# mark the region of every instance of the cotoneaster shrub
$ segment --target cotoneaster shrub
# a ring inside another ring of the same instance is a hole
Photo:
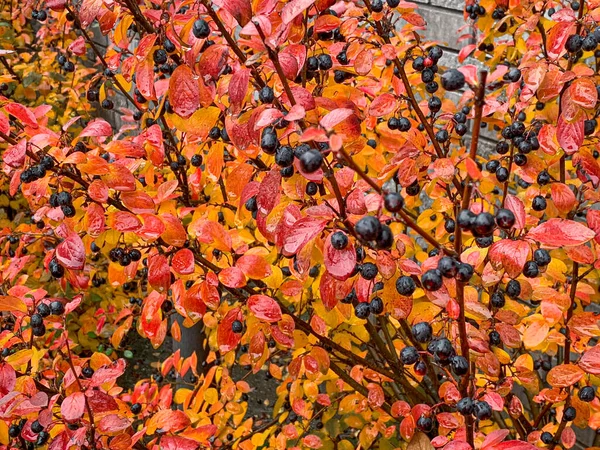
[[[2,156],[1,279],[0,444],[2,449],[131,449],[262,448],[506,450],[573,448],[579,431],[600,428],[600,404],[595,392],[600,372],[597,256],[600,230],[597,119],[600,2],[484,1],[466,4],[465,21],[476,29],[477,42],[463,47],[457,59],[421,36],[426,25],[414,3],[396,0],[294,0],[146,1],[54,0],[21,3],[3,2],[0,96],[0,148]],[[159,348],[166,338],[186,340],[186,328],[201,323],[205,338],[191,358],[174,351],[151,379],[139,377],[133,389],[124,389],[121,379],[132,356],[123,339],[134,331]],[[249,403],[256,393],[244,374],[263,372],[277,382],[272,418],[255,415]],[[480,134],[499,139],[491,150]]]

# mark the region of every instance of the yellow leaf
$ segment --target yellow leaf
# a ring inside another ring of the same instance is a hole
[[[511,360],[511,358],[509,354],[505,351],[497,347],[493,347],[493,352],[500,362],[502,364],[510,364]]]
[[[10,296],[0,296],[0,311],[14,312],[18,312],[27,313],[27,307],[25,303],[20,299],[16,297],[8,295]]]
[[[31,359],[33,355],[33,351],[30,349],[23,349],[9,356],[5,359],[7,363],[13,367],[17,371],[23,371],[26,365]]]
[[[181,388],[176,391],[174,398],[175,403],[179,404],[183,404],[192,391],[192,390],[184,388]]]
[[[208,388],[204,394],[204,399],[210,406],[218,401],[218,393],[216,389],[214,388]]]
[[[170,120],[179,131],[203,137],[207,136],[209,131],[215,124],[220,114],[219,108],[211,106],[209,107],[200,109],[193,113],[189,118],[185,119],[175,114],[168,115]]]

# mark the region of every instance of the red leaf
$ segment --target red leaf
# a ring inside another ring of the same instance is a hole
[[[278,56],[279,63],[282,69],[284,75],[288,80],[292,80],[296,78],[299,73],[301,68],[298,63],[297,59],[292,55],[288,53],[280,53]]]
[[[567,122],[562,115],[558,119],[556,135],[558,142],[567,154],[575,153],[582,145],[584,138],[584,117],[582,116],[577,120],[571,123]]]
[[[157,254],[148,258],[148,283],[155,289],[162,291],[166,291],[169,287],[171,283],[171,275],[168,261],[166,256]]]
[[[594,375],[600,375],[600,345],[597,345],[592,348],[584,353],[578,364],[586,373]]]
[[[510,433],[510,431],[505,429],[500,429],[491,432],[486,436],[482,445],[481,450],[485,450],[503,441]]]
[[[78,56],[83,56],[85,53],[85,49],[86,45],[85,40],[83,37],[84,36],[80,36],[75,40],[68,46],[68,50],[74,54]]]
[[[229,47],[226,45],[221,45],[217,44],[209,47],[203,52],[198,65],[201,76],[208,76],[215,80],[217,80],[222,69],[225,67],[229,53]]]
[[[371,71],[373,64],[374,57],[373,52],[369,49],[365,49],[358,54],[356,58],[354,63],[354,67],[358,75],[366,75]]]
[[[266,261],[264,257],[257,255],[247,254],[239,258],[235,265],[242,270],[245,275],[249,278],[254,279],[262,279],[267,277],[272,274],[272,270],[270,264]]]
[[[325,272],[320,279],[320,295],[323,303],[327,310],[333,309],[338,303],[342,299],[351,291],[352,286],[352,282],[350,279],[346,280],[339,280],[333,277],[329,272]]]
[[[492,262],[492,265],[500,263],[510,277],[515,277],[520,274],[530,254],[530,245],[526,241],[520,240],[514,240],[504,239],[494,243],[489,251],[489,257]]]
[[[181,410],[164,409],[157,412],[146,424],[148,434],[154,434],[158,429],[162,433],[167,433],[179,431],[189,426],[191,422],[190,418]]]
[[[198,81],[194,79],[191,69],[187,65],[183,64],[178,66],[170,77],[169,86],[169,100],[176,114],[185,118],[189,117],[200,107],[200,93]]]
[[[182,247],[187,239],[187,234],[180,220],[176,217],[171,214],[162,214],[161,219],[165,226],[165,230],[160,237],[168,244],[177,247]]]
[[[470,44],[461,48],[461,49],[458,55],[458,60],[461,64],[477,47],[477,44]]]
[[[329,131],[337,125],[349,117],[354,114],[354,110],[350,109],[343,108],[339,108],[329,113],[323,117],[320,121],[320,125],[324,128]]]
[[[135,178],[127,167],[117,163],[109,164],[109,174],[103,176],[102,178],[108,187],[120,191],[135,191]]]
[[[113,132],[111,125],[103,119],[98,118],[89,122],[87,126],[82,131],[79,135],[79,137],[90,137],[111,136]]]
[[[102,0],[83,0],[79,9],[79,18],[83,29],[87,28],[96,18],[101,9],[103,2]]]
[[[375,98],[369,107],[368,113],[373,116],[377,117],[381,117],[389,114],[396,108],[397,102],[396,98],[391,94],[385,93]]]
[[[324,263],[327,270],[332,276],[343,280],[349,277],[354,270],[356,263],[356,252],[353,244],[349,242],[345,249],[339,250],[335,249],[331,244],[331,238],[333,234],[332,232],[326,239],[324,251]]]
[[[530,230],[526,237],[539,242],[544,245],[552,247],[574,246],[582,244],[594,238],[596,233],[581,223],[570,220],[555,218],[551,218],[542,224]]]
[[[239,308],[234,308],[228,312],[224,318],[220,321],[217,330],[217,342],[219,346],[219,352],[226,353],[237,347],[241,339],[242,335],[241,333],[234,333],[232,330],[232,325],[235,320],[243,321],[243,316]]]
[[[259,319],[269,322],[276,322],[282,319],[281,309],[275,300],[264,295],[251,295],[247,301],[247,305],[251,312]]]
[[[116,211],[112,216],[112,222],[111,227],[117,231],[124,232],[133,232],[139,229],[142,225],[139,219],[133,214],[129,212],[125,211]]]
[[[514,228],[519,230],[525,228],[526,218],[525,208],[523,202],[517,197],[511,194],[507,194],[505,203],[505,207],[511,211],[512,211],[515,217],[515,223]]]
[[[600,244],[600,211],[591,209],[588,210],[586,219],[589,227],[591,229],[595,232],[595,241]]]
[[[260,185],[258,193],[256,197],[257,204],[261,213],[266,214],[270,213],[277,204],[279,200],[279,193],[281,182],[281,174],[279,170],[271,170],[264,178]]]
[[[199,444],[196,441],[182,437],[176,436],[163,436],[160,441],[160,446],[161,450],[195,450],[199,448]],[[207,425],[212,428],[217,426],[211,425]],[[229,4],[227,3],[231,0],[227,0],[225,4]],[[206,436],[207,438],[210,434]]]
[[[30,109],[20,104],[16,103],[9,103],[4,106],[4,110],[8,113],[16,117],[20,121],[24,124],[32,127],[38,129],[38,124],[35,115]]]
[[[85,409],[85,394],[81,392],[75,392],[64,399],[61,405],[61,413],[63,419],[69,422],[74,421],[82,417],[84,413]]]
[[[423,27],[427,25],[426,21],[423,18],[423,17],[418,14],[414,12],[406,12],[401,15],[401,18],[412,25],[416,26],[417,27]]]
[[[385,396],[383,390],[380,385],[373,383],[368,384],[368,395],[367,399],[370,407],[373,408],[379,408],[385,401]]]
[[[583,108],[588,109],[594,108],[598,100],[598,95],[595,83],[589,78],[578,78],[572,82],[568,89],[572,101]]]
[[[327,220],[321,220],[310,217],[305,217],[295,222],[291,230],[283,238],[283,255],[290,256],[295,254],[299,251],[312,239],[322,232],[328,222]]]
[[[5,362],[0,365],[0,396],[5,396],[14,389],[16,382],[16,373],[13,367]]]
[[[85,260],[86,256],[85,251],[85,247],[83,242],[77,233],[71,233],[66,239],[57,246],[56,251],[56,257],[61,264],[68,269],[77,270],[82,270],[85,265]]]
[[[241,26],[245,25],[249,22],[252,17],[252,5],[250,0],[224,0],[224,1],[217,3],[221,6],[232,15]]]
[[[123,431],[127,429],[131,424],[130,420],[124,417],[120,417],[119,415],[115,414],[111,414],[102,418],[98,424],[98,429],[103,433],[114,433]]]
[[[572,34],[575,29],[575,25],[572,23],[558,23],[550,29],[547,38],[547,52],[549,57],[556,60],[564,51],[564,45],[570,34]]]
[[[551,196],[554,203],[556,207],[561,213],[565,214],[571,211],[577,204],[577,200],[573,192],[566,184],[560,183],[552,183],[551,188]]]
[[[22,139],[17,144],[13,146],[9,146],[7,150],[4,152],[3,157],[4,162],[9,166],[13,168],[18,168],[24,165],[27,148],[27,143],[26,139]]]
[[[154,63],[150,56],[148,56],[136,65],[136,85],[143,97],[149,100],[154,100],[156,97],[154,83]]]
[[[229,85],[229,96],[231,104],[234,106],[232,113],[238,113],[241,109],[242,103],[245,98],[248,89],[250,76],[250,70],[243,68],[234,73],[231,78]]]
[[[194,273],[194,263],[195,265],[194,255],[192,251],[186,248],[178,250],[173,257],[171,261],[171,266],[175,272],[181,275],[186,275]]]
[[[89,387],[91,388],[96,387],[108,382],[113,382],[120,376],[125,372],[126,364],[124,359],[120,358],[112,363],[108,366],[102,367],[95,371],[90,382]]]
[[[316,0],[293,0],[286,3],[281,12],[281,19],[284,24],[288,24],[298,15],[304,11],[312,5]]]
[[[246,278],[242,270],[236,267],[230,267],[224,269],[220,271],[218,276],[221,283],[227,287],[232,288],[240,288],[246,285]]]
[[[561,436],[561,442],[563,443],[564,447],[568,449],[572,448],[575,444],[577,440],[577,436],[572,427],[567,427],[562,431]]]

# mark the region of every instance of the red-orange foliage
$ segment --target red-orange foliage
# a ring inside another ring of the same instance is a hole
[[[465,46],[458,57],[459,70],[443,68],[442,48],[419,35],[426,25],[415,4],[399,0],[336,0],[100,1],[3,2],[0,95],[0,131],[3,175],[0,273],[1,279],[0,448],[98,449],[295,448],[370,448],[524,450],[538,446],[571,448],[577,439],[573,428],[600,428],[600,405],[594,390],[600,376],[597,260],[600,226],[597,149],[599,1],[591,0],[570,3],[487,0],[466,6],[465,18],[478,29],[478,43]],[[158,348],[169,334],[176,342],[197,322],[204,326],[206,361],[175,353],[160,364],[160,376],[138,380],[131,392],[118,385],[132,352],[122,347],[123,339],[134,328]],[[254,387],[231,371],[235,364],[254,374],[265,369],[278,385],[272,420],[253,416],[248,401]],[[498,131],[499,145],[486,151],[479,134],[484,127]],[[186,378],[177,384],[167,373]],[[479,60],[482,70],[464,60]]]

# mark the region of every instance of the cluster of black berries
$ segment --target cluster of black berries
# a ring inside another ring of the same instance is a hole
[[[577,53],[581,51],[595,51],[597,47],[600,42],[600,26],[593,31],[589,31],[586,36],[579,34],[574,34],[569,36],[565,44],[565,50],[572,55]]]
[[[472,265],[458,261],[453,258],[448,256],[443,256],[438,262],[437,268],[428,270],[421,276],[421,286],[428,291],[436,291],[442,288],[443,284],[443,278],[454,278],[461,282],[466,282],[470,280],[474,273],[474,269]],[[399,294],[405,296],[411,296],[414,292],[416,288],[416,284],[412,277],[408,276],[400,276],[396,282],[396,289]]]
[[[372,0],[371,5],[371,7],[372,11],[377,13],[383,11],[384,5],[383,0]],[[400,1],[401,0],[386,0],[386,2],[390,8],[395,8],[399,5]]]
[[[307,59],[306,64],[307,72],[306,76],[309,81],[316,77],[318,71],[326,71],[330,70],[333,66],[333,62],[332,57],[328,54],[323,53],[317,56],[312,56]]]
[[[230,141],[229,136],[225,127],[219,128],[221,127],[215,126],[209,131],[209,137],[214,140],[216,140],[220,139],[224,142],[228,142]]]
[[[375,217],[367,215],[358,221],[355,226],[355,231],[362,240],[375,243],[375,246],[380,249],[389,249],[393,245],[394,239],[393,233],[388,225],[383,224]]]
[[[500,20],[505,17],[505,10],[501,7],[496,7],[492,13],[492,18],[495,20]]]
[[[51,194],[49,201],[50,206],[55,208],[60,207],[65,217],[74,217],[76,212],[72,202],[73,200],[72,196],[69,192],[65,191],[60,192]]]
[[[58,63],[62,68],[64,70],[67,72],[74,72],[75,70],[75,66],[73,62],[68,59],[65,55],[61,54],[56,58]]]
[[[54,166],[54,160],[48,155],[44,155],[41,160],[39,164],[26,169],[21,173],[20,178],[21,182],[26,183],[30,183],[37,180],[44,178],[48,170],[52,169]]]
[[[120,247],[115,247],[109,251],[109,259],[113,262],[119,262],[120,265],[125,267],[134,262],[140,261],[142,257],[141,253],[138,249],[132,248],[133,249],[128,249]]]
[[[92,278],[92,285],[95,287],[99,287],[104,284],[106,283],[106,279],[98,274],[96,272]]]
[[[99,99],[99,94],[100,96],[98,89],[94,88],[90,88],[86,93],[86,97],[88,101],[93,102],[97,102]],[[101,103],[101,107],[104,109],[108,110],[112,110],[114,108],[114,104],[112,100],[108,99],[104,99]]]
[[[178,154],[176,160],[171,161],[169,164],[171,170],[176,171],[180,169],[181,168],[185,168],[187,164],[187,160],[186,159],[182,154]]]
[[[30,425],[31,432],[38,435],[34,445],[38,446],[42,446],[46,444],[50,437],[49,432],[45,431],[44,427],[37,419]],[[16,438],[20,436],[23,429],[27,423],[27,419],[21,419],[18,424],[12,424],[9,428],[9,437]]]
[[[409,119],[405,117],[392,117],[388,119],[387,125],[390,130],[398,130],[404,132],[408,132],[411,128],[411,123]]]
[[[371,313],[377,315],[383,313],[384,309],[384,304],[381,298],[376,296],[368,302],[360,302],[355,304],[354,312],[357,318],[363,319],[367,319]],[[346,297],[344,300],[347,301]]]
[[[47,12],[44,10],[34,10],[36,9],[32,10],[32,18],[40,22],[44,22],[47,18]]]
[[[40,303],[36,309],[36,313],[32,314],[31,318],[30,323],[32,330],[33,335],[39,337],[44,336],[46,332],[46,328],[43,319],[51,315],[60,316],[65,313],[65,309],[63,304],[59,301],[52,301],[49,305],[46,303]]]
[[[416,71],[421,73],[421,79],[425,84],[427,92],[432,93],[436,92],[439,88],[438,84],[435,80],[435,74],[439,71],[437,64],[439,60],[443,55],[443,50],[439,47],[435,46],[430,48],[426,56],[419,56],[414,59],[412,63],[412,68]]]
[[[65,272],[64,268],[59,262],[57,258],[52,258],[49,263],[48,268],[53,278],[59,279],[63,277]]]
[[[468,129],[466,124],[467,120],[467,116],[470,111],[469,107],[465,106],[458,112],[453,115],[454,130],[459,136],[463,136],[467,133]]]
[[[261,148],[266,154],[275,155],[275,162],[282,168],[281,173],[284,178],[293,175],[293,167],[294,158],[297,158],[303,171],[307,173],[312,173],[318,170],[322,166],[324,159],[322,151],[328,151],[329,147],[327,143],[319,143],[320,150],[307,144],[301,144],[293,148],[288,145],[280,146],[279,141],[275,127],[271,126],[263,129],[261,136]]]
[[[10,245],[7,252],[8,256],[12,258],[16,256],[16,251],[13,245],[18,247],[19,241],[19,237],[15,235],[9,235],[7,239]],[[42,230],[45,226],[45,223],[42,221],[40,221],[36,223],[37,228]],[[28,252],[28,248],[25,246],[23,246],[20,251],[21,255],[26,255]]]
[[[477,20],[478,17],[483,16],[486,14],[486,10],[480,5],[476,3],[471,4],[465,7],[465,11],[468,15],[469,13],[469,18],[473,20]]]
[[[460,228],[465,231],[470,231],[476,238],[476,242],[478,246],[483,248],[491,246],[493,242],[493,234],[496,225],[502,229],[509,230],[514,224],[516,219],[512,211],[505,209],[499,209],[495,216],[488,212],[483,212],[479,214],[474,213],[468,209],[461,210],[457,218],[457,222]]]
[[[513,157],[513,161],[517,166],[521,167],[527,164],[527,154],[540,148],[540,144],[537,135],[537,129],[532,129],[526,133],[525,125],[522,121],[517,121],[502,130],[502,137],[506,139],[498,142],[496,145],[496,152],[503,155],[509,152],[510,146],[507,140],[511,140],[513,144],[518,151]],[[491,160],[486,165],[486,170],[496,175],[496,179],[500,182],[504,182],[508,180],[510,172],[508,168],[502,167],[500,161],[496,160]]]

